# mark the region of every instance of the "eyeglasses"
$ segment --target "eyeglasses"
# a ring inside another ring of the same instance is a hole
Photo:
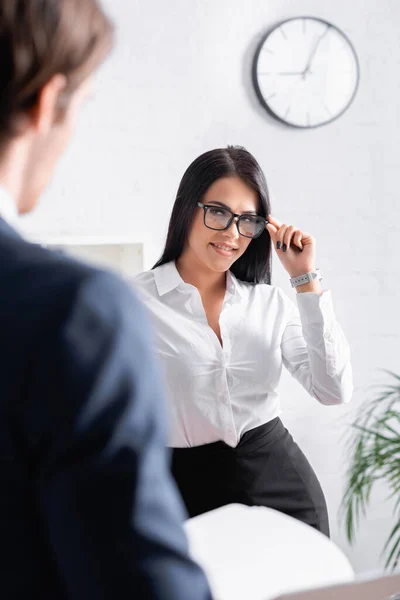
[[[237,219],[236,224],[239,234],[247,238],[255,239],[263,233],[268,222],[266,218],[258,215],[245,214],[239,215],[226,208],[214,205],[205,205],[198,201],[197,206],[204,209],[204,225],[208,228],[214,230],[225,230],[229,228],[236,217]]]

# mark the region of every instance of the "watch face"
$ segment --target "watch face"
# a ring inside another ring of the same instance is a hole
[[[357,57],[353,47],[347,37],[334,25],[319,19],[308,17],[301,17],[283,22],[266,35],[258,48],[253,65],[253,80],[258,97],[268,112],[281,121],[292,126],[306,128],[319,126],[330,122],[338,117],[349,107],[357,90],[359,78],[359,67]]]

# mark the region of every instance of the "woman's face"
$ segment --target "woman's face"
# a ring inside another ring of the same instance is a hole
[[[236,223],[237,219],[233,221],[229,228],[225,230],[213,230],[206,227],[204,223],[204,208],[197,207],[194,221],[184,251],[186,258],[191,258],[198,264],[215,272],[224,272],[230,269],[231,265],[245,252],[252,240],[239,234]],[[257,193],[238,177],[224,177],[214,182],[207,191],[202,200],[202,204],[220,206],[230,209],[234,214],[257,214],[259,206]]]

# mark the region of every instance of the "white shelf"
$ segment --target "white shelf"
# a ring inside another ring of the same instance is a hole
[[[30,241],[46,246],[82,246],[87,245],[96,246],[111,245],[138,246],[142,247],[142,242],[133,242],[130,238],[115,236],[39,236],[34,236],[30,235],[29,237]]]
[[[120,275],[128,279],[143,271],[143,245],[117,237],[57,237],[49,237],[32,240],[50,249],[60,250],[84,262],[115,271]]]

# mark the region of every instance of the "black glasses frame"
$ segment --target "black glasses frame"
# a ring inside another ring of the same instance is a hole
[[[256,217],[260,220],[264,221],[266,226],[268,220],[260,215],[256,215],[242,214],[243,215],[233,213],[230,209],[216,205],[206,205],[198,201],[197,206],[204,209],[204,225],[208,228],[212,230],[221,231],[228,229],[231,225],[234,219],[237,218],[236,225],[239,234],[249,239],[255,239],[259,237],[263,233],[264,229],[260,231],[257,235],[253,236],[249,236],[245,235],[240,231],[239,226],[239,222],[250,216]],[[206,224],[206,215],[209,209],[211,209],[220,208],[228,212],[232,215],[228,222],[226,226],[222,228],[215,228],[211,227]]]

